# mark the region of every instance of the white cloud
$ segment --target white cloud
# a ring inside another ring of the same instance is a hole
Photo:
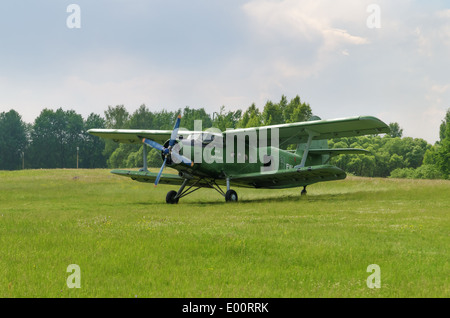
[[[347,6],[343,3],[337,5],[328,1],[298,1],[294,0],[274,1],[267,1],[256,0],[248,3],[243,6],[244,11],[250,19],[255,37],[262,47],[278,46],[280,54],[265,67],[272,67],[274,71],[284,76],[300,76],[304,78],[315,75],[334,61],[337,55],[349,55],[349,47],[370,43],[367,39],[335,26],[337,19],[342,25],[342,21],[349,23],[355,23],[355,10],[365,14],[365,7],[360,5]],[[298,50],[298,55],[292,54],[292,50]],[[284,50],[280,47],[280,43],[284,43]]]
[[[431,91],[441,94],[446,92],[450,90],[450,84],[445,84],[441,85],[437,84],[435,84],[431,86]]]
[[[448,19],[450,19],[450,9],[444,9],[446,10],[441,10],[436,12],[436,16],[439,18]]]

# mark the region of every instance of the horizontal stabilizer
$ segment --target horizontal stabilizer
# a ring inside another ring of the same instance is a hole
[[[372,152],[363,149],[351,148],[335,148],[331,149],[310,149],[308,154],[327,155],[334,156],[344,154],[369,154]]]

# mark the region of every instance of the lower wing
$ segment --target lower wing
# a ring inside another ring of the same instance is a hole
[[[341,169],[331,165],[322,165],[318,166],[306,167],[278,171],[273,173],[254,173],[232,176],[230,178],[231,185],[236,186],[254,188],[262,188],[277,189],[304,186],[319,182],[346,179],[346,173]],[[111,173],[122,176],[129,177],[133,180],[143,182],[154,183],[158,173],[144,171],[112,170]],[[213,182],[218,185],[226,185],[225,179],[215,179],[217,180],[195,177],[188,180],[187,186],[194,185],[197,187],[211,188],[211,183]],[[175,174],[167,174],[162,173],[159,183],[162,184],[181,185],[185,179]]]
[[[304,186],[323,181],[341,180],[346,178],[346,173],[341,169],[331,165],[321,165],[319,166],[305,167],[279,171],[274,173],[253,173],[231,177],[231,183],[241,186],[260,188],[272,188],[270,189],[297,187]]]

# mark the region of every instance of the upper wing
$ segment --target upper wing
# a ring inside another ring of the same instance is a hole
[[[172,130],[147,130],[125,129],[91,129],[87,132],[96,136],[107,139],[111,139],[116,142],[123,143],[141,143],[143,138],[147,138],[162,144],[166,141],[171,137]],[[182,131],[180,129],[178,135],[186,135],[192,132]]]
[[[240,135],[241,134],[245,135],[254,133],[258,134],[262,130],[267,130],[268,134],[273,134],[276,129],[278,130],[280,145],[287,144],[294,144],[303,143],[307,141],[311,133],[314,140],[326,139],[374,134],[389,133],[389,126],[379,119],[371,116],[361,116],[359,117],[353,117],[328,120],[318,120],[268,126],[248,128],[243,129],[227,130],[224,134]]]
[[[352,117],[339,119],[310,121],[250,128],[240,129],[231,129],[223,133],[225,138],[228,135],[246,135],[254,133],[258,135],[261,130],[265,130],[272,134],[274,130],[278,130],[279,145],[288,144],[295,144],[307,141],[309,135],[313,133],[313,139],[325,139],[373,134],[387,133],[390,131],[388,125],[377,118],[368,116],[363,116],[359,117]],[[170,139],[172,130],[147,130],[125,129],[89,129],[88,133],[102,138],[109,139],[122,143],[140,143],[143,138],[151,139],[161,144]],[[193,132],[188,131],[179,131],[179,135],[187,136]]]

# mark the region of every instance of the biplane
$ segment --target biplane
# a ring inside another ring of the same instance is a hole
[[[238,202],[238,194],[230,187],[240,187],[268,189],[276,189],[302,187],[301,195],[305,195],[307,186],[319,182],[346,179],[345,171],[328,163],[332,157],[343,154],[368,154],[367,149],[339,148],[329,149],[327,140],[333,138],[380,134],[389,132],[389,127],[379,119],[371,116],[364,116],[324,120],[314,115],[309,121],[240,129],[228,129],[224,132],[213,129],[188,131],[180,128],[181,116],[177,116],[173,130],[102,129],[91,129],[87,132],[93,135],[120,143],[142,143],[144,147],[143,157],[143,168],[138,171],[117,169],[111,170],[113,174],[128,177],[136,181],[179,186],[178,191],[170,190],[165,197],[168,204],[176,204],[180,199],[201,188],[209,188],[215,190],[224,197],[226,202]],[[146,145],[160,151],[163,164],[158,173],[148,171]],[[162,173],[166,165],[176,170],[178,174]]]

